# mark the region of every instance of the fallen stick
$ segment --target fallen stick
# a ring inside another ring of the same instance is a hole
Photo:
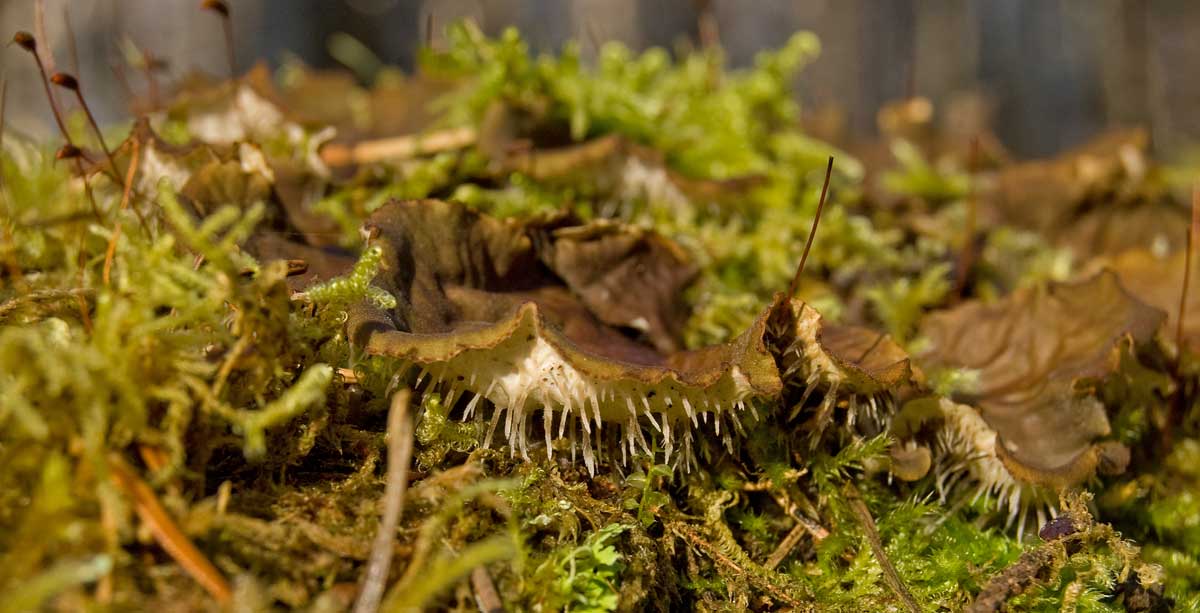
[[[413,448],[413,427],[409,418],[409,407],[411,392],[407,389],[402,389],[393,396],[388,418],[387,434],[388,440],[388,464],[387,479],[384,496],[384,509],[382,521],[376,535],[360,592],[353,609],[354,613],[376,613],[384,593],[394,551],[395,536],[403,508]]]
[[[505,609],[490,575],[484,566],[479,566],[472,571],[470,579],[477,606],[482,613],[503,613]]]
[[[852,484],[847,484],[845,490],[849,505],[862,526],[872,550],[883,572],[883,577],[888,585],[909,611],[920,613],[921,608],[904,584],[894,566],[886,554],[872,516],[861,496]]]
[[[320,155],[323,161],[330,166],[343,166],[388,161],[396,161],[469,147],[477,141],[477,135],[474,129],[469,127],[461,127],[425,134],[409,135],[373,140],[367,140],[352,144],[331,143],[321,148]]]

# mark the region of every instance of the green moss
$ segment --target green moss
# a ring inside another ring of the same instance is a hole
[[[137,466],[189,538],[236,583],[235,606],[333,607],[359,579],[373,540],[385,478],[383,419],[392,392],[407,384],[395,360],[355,355],[340,326],[346,308],[363,299],[389,309],[396,299],[371,285],[382,264],[379,251],[367,248],[349,273],[293,293],[283,264],[253,260],[238,247],[259,231],[277,231],[285,214],[273,202],[219,205],[202,219],[166,184],[155,194],[133,194],[132,209],[122,211],[120,186],[103,176],[90,177],[96,207],[51,151],[7,136],[0,160],[0,389],[0,562],[0,608],[101,607],[99,581],[112,591],[111,608],[147,608],[167,598],[185,608],[203,608],[209,599],[195,581],[140,537],[129,500],[108,479],[108,459],[116,453]],[[470,598],[464,575],[486,567],[507,605],[528,610],[746,609],[885,610],[899,605],[845,492],[852,483],[875,520],[885,554],[922,608],[960,610],[999,572],[1030,548],[979,519],[996,503],[985,497],[960,509],[936,506],[929,481],[894,483],[885,474],[888,435],[865,436],[839,421],[827,436],[813,441],[783,403],[762,403],[729,448],[701,433],[694,468],[606,461],[592,478],[560,452],[558,462],[520,461],[506,450],[478,449],[480,422],[460,423],[458,407],[424,388],[416,421],[417,470],[397,541],[386,609],[460,606]],[[920,228],[867,205],[860,162],[801,131],[792,90],[796,73],[820,51],[814,36],[802,32],[742,70],[728,70],[719,50],[678,54],[605,45],[591,64],[572,45],[556,56],[532,57],[515,31],[490,41],[469,25],[451,27],[447,50],[423,54],[424,72],[464,79],[442,105],[446,125],[482,125],[489,110],[501,103],[577,140],[615,134],[661,153],[660,180],[750,178],[752,187],[715,196],[667,197],[652,189],[620,191],[585,172],[552,181],[497,171],[480,147],[370,168],[329,188],[313,210],[334,219],[338,231],[322,240],[359,250],[361,221],[391,198],[454,197],[498,217],[527,217],[566,209],[584,219],[613,217],[656,230],[682,244],[701,270],[684,339],[692,347],[724,341],[742,330],[791,279],[813,222],[826,158],[836,156],[831,195],[799,293],[828,319],[880,325],[914,351],[919,317],[951,299],[950,260],[960,251],[969,179],[953,166],[934,166],[908,144],[895,145],[900,167],[882,181],[885,194],[923,200],[931,217]],[[1143,558],[1114,534],[1088,533],[1097,546],[1056,561],[1055,570],[1010,605],[1019,609],[1115,610],[1119,580],[1161,564],[1178,606],[1198,605],[1200,540],[1194,424],[1185,424],[1165,465],[1153,465],[1156,424],[1177,384],[1153,355],[1102,389],[1116,438],[1135,448],[1136,475],[1109,481],[1098,506],[1124,533],[1148,544]],[[1072,272],[1072,261],[1036,235],[1002,227],[989,230],[968,291],[985,298]],[[267,154],[300,161],[314,152],[315,131],[260,142]],[[935,393],[971,392],[970,371],[926,372]],[[189,139],[182,107],[162,128],[171,143]],[[388,74],[367,62],[363,73]]]

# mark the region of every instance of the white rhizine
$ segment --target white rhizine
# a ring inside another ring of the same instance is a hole
[[[689,465],[692,460],[691,430],[711,421],[715,436],[722,436],[727,447],[732,445],[727,428],[722,434],[721,422],[727,418],[741,432],[740,413],[753,392],[749,379],[736,366],[716,383],[706,388],[690,387],[670,377],[652,386],[636,380],[601,380],[590,376],[569,363],[555,346],[540,336],[532,325],[527,324],[512,333],[506,341],[491,349],[467,350],[448,361],[423,366],[417,378],[417,386],[429,379],[428,389],[444,388],[447,406],[453,407],[453,400],[468,396],[463,419],[476,415],[482,398],[494,404],[483,445],[489,446],[498,431],[502,432],[512,451],[528,458],[530,417],[540,410],[547,458],[553,458],[554,437],[568,439],[573,457],[580,450],[588,470],[594,474],[598,460],[607,449],[606,440],[619,446],[624,459],[639,452],[650,454],[654,444],[645,437],[642,418],[660,434],[657,439],[669,461],[676,447],[676,439],[682,439],[683,453],[675,458]],[[692,428],[678,428],[691,422]]]
[[[1054,495],[1044,489],[1015,480],[994,452],[997,432],[989,426],[974,408],[941,398],[939,406],[944,422],[938,436],[935,454],[937,458],[936,482],[941,498],[944,502],[948,494],[967,480],[975,485],[973,502],[983,496],[995,497],[998,509],[1007,511],[1007,525],[1017,524],[1018,540],[1022,539],[1032,510],[1038,526],[1044,524],[1047,518],[1057,514]]]
[[[528,317],[495,348],[465,348],[451,359],[422,366],[415,385],[428,382],[427,390],[440,389],[445,393],[446,405],[453,410],[454,400],[468,397],[462,417],[488,421],[484,446],[490,446],[498,431],[502,433],[513,453],[528,459],[532,423],[541,422],[547,457],[552,460],[556,438],[567,440],[573,459],[580,450],[588,470],[593,474],[603,454],[618,445],[623,459],[661,447],[668,464],[673,456],[688,468],[693,461],[693,437],[696,430],[710,431],[732,452],[734,432],[744,435],[741,419],[748,405],[756,420],[755,401],[760,400],[748,376],[735,365],[709,387],[689,386],[670,374],[654,385],[635,379],[599,379],[571,364],[557,347],[542,336],[533,318]],[[848,409],[847,425],[865,424],[873,432],[885,429],[891,410],[890,402],[871,393],[839,395],[839,389],[850,389],[848,378],[819,346],[814,337],[818,322],[816,312],[806,308],[794,330],[773,330],[777,337],[795,339],[786,350],[785,384],[805,387],[801,405],[816,388],[825,391],[819,412],[829,420],[841,400]],[[481,397],[491,402],[491,415],[480,417]],[[678,440],[682,453],[675,454]]]

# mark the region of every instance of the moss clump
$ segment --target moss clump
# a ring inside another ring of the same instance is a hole
[[[391,198],[451,197],[503,220],[614,220],[654,229],[679,244],[701,272],[686,296],[692,314],[682,337],[690,348],[727,341],[744,329],[791,279],[814,220],[825,160],[837,155],[830,200],[800,287],[803,299],[828,321],[883,329],[916,355],[928,348],[917,331],[928,313],[967,299],[994,300],[1013,290],[1102,265],[1108,255],[1067,251],[1064,239],[991,209],[985,188],[1002,180],[919,141],[884,143],[896,162],[873,168],[802,131],[792,91],[795,74],[820,52],[815,36],[802,32],[742,70],[729,70],[720,51],[636,53],[609,43],[589,65],[574,46],[535,59],[514,30],[490,40],[468,23],[450,27],[448,50],[423,52],[422,73],[406,78],[359,63],[380,81],[372,88],[303,97],[304,114],[286,104],[306,82],[329,78],[293,65],[279,84],[257,71],[235,81],[180,86],[164,122],[139,123],[115,152],[116,167],[91,166],[81,176],[54,162],[53,147],[5,135],[0,153],[0,475],[0,610],[180,607],[347,610],[371,555],[385,483],[385,408],[400,387],[416,388],[415,461],[383,608],[469,609],[491,583],[505,607],[527,610],[898,610],[911,599],[926,610],[955,610],[997,602],[1014,610],[1131,611],[1200,606],[1200,513],[1195,370],[1163,346],[1121,349],[1112,378],[1075,384],[1104,405],[1114,439],[1132,452],[1128,472],[1079,484],[1100,494],[1092,508],[1071,492],[1061,500],[1074,536],[1043,543],[1018,540],[988,493],[947,499],[943,456],[910,482],[888,471],[900,450],[887,404],[864,426],[853,404],[867,399],[791,393],[757,404],[729,441],[697,434],[693,467],[662,465],[643,455],[601,461],[594,477],[567,452],[523,462],[512,449],[480,448],[485,423],[462,420],[462,410],[390,359],[360,355],[342,328],[351,308],[393,309],[398,298],[377,285],[387,266],[379,249],[362,249],[359,227]],[[327,125],[386,126],[399,87],[407,100],[438,90],[438,103],[408,112],[475,135],[466,145],[359,164],[356,172],[329,168]],[[968,368],[923,369],[910,385],[879,396],[890,403],[916,396],[972,402],[979,373]],[[1059,204],[1075,213],[1161,197],[1151,178],[1078,189],[1084,200]],[[913,426],[939,443],[952,444],[942,416]],[[207,583],[180,543],[191,543],[218,576]],[[301,273],[270,250],[278,243],[305,255]],[[829,408],[824,436],[811,436],[807,422],[820,405]],[[558,170],[522,165],[521,158],[560,153]],[[597,142],[613,147],[600,161],[578,153]],[[125,466],[145,488],[140,495],[114,472]],[[996,228],[968,224],[980,211],[999,216]],[[237,132],[231,141],[214,138],[214,125]],[[992,589],[999,577],[1021,589]]]

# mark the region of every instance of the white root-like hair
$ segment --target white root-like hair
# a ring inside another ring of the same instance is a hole
[[[1012,476],[995,453],[997,432],[991,428],[974,408],[942,398],[939,402],[939,411],[944,423],[937,432],[933,452],[935,485],[940,501],[944,502],[953,497],[963,496],[974,502],[985,496],[994,500],[999,511],[1006,513],[1006,528],[1016,526],[1018,540],[1022,539],[1031,520],[1035,521],[1033,533],[1050,518],[1057,515],[1057,496],[1047,488],[1021,482]]]

